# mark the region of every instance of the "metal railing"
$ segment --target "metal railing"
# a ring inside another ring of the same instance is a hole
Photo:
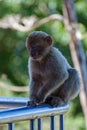
[[[69,107],[69,105],[67,104],[64,106],[60,107],[56,107],[54,108],[49,105],[43,105],[36,107],[28,107],[27,108],[26,103],[28,99],[26,98],[12,98],[0,97],[0,106],[1,108],[5,107],[3,108],[8,108],[10,109],[8,109],[0,110],[0,125],[3,124],[8,124],[8,130],[14,130],[14,124],[17,122],[28,120],[30,121],[30,130],[36,130],[35,126],[35,122],[37,119],[37,128],[38,130],[42,130],[42,122],[43,124],[42,119],[44,117],[50,117],[50,130],[54,130],[56,129],[55,124],[55,116],[60,116],[59,122],[60,126],[59,125],[59,130],[64,130],[64,113],[68,111]],[[16,107],[14,108],[9,108],[9,107]]]

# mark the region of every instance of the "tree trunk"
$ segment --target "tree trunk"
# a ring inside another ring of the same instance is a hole
[[[86,130],[87,128],[87,69],[86,60],[84,52],[81,41],[79,40],[77,26],[77,22],[76,15],[74,9],[74,0],[63,0],[63,12],[65,20],[64,21],[65,26],[69,33],[71,37],[71,43],[69,44],[70,46],[71,54],[72,58],[75,68],[79,71],[81,79],[81,84],[80,99],[81,104],[85,119],[86,123]]]

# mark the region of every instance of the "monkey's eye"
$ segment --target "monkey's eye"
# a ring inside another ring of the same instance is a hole
[[[29,46],[29,50],[37,48],[37,46],[33,44],[30,44]]]
[[[37,45],[31,45],[32,50],[33,49],[38,49],[36,50],[43,48],[41,46]]]

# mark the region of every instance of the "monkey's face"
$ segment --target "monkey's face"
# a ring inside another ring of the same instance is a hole
[[[33,43],[29,50],[30,51],[30,55],[32,59],[37,60],[39,60],[43,58],[44,54],[44,47],[41,46],[36,44],[34,46]]]
[[[50,36],[46,35],[45,33],[40,31],[40,32],[35,31],[37,32],[33,33],[28,37],[27,42],[27,47],[30,53],[31,58],[34,60],[40,60],[44,58],[44,56],[46,56],[50,50],[52,44],[52,40]]]

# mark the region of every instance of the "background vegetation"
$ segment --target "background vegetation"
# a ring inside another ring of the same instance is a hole
[[[36,18],[38,21],[49,15],[56,14],[54,13],[62,14],[62,4],[61,0],[43,0],[45,1],[39,0],[12,0],[0,0],[0,83],[4,83],[7,86],[11,88],[13,86],[18,86],[20,87],[28,85],[29,80],[28,75],[27,67],[28,57],[28,53],[25,46],[26,38],[29,34],[32,31],[20,31],[16,29],[14,29],[10,27],[2,26],[2,19],[9,17],[11,21],[10,15],[11,17],[12,15],[14,19],[16,15],[22,19],[23,18],[27,18],[32,16]],[[44,24],[36,29],[37,30],[41,30],[51,34],[55,42],[55,46],[60,49],[65,56],[68,60],[71,65],[73,66],[73,65],[69,48],[70,37],[66,30],[64,26],[60,21],[56,20],[57,21],[52,21],[45,24]],[[84,120],[79,100],[79,98],[75,99],[71,104],[71,106],[70,110],[66,116],[66,129],[71,130],[72,127],[72,130],[83,130],[85,129]],[[83,43],[83,47],[85,52],[85,55],[87,55],[87,39],[86,35],[87,31],[87,1],[85,0],[76,0],[75,3],[75,10],[77,14],[78,20],[78,27],[80,32],[82,33],[83,39],[82,38]],[[21,96],[28,97],[28,92],[18,92],[10,91],[8,88],[4,87],[0,84],[0,96]],[[18,126],[18,130],[21,130],[23,127],[23,130],[28,130],[26,124],[24,125],[23,123],[24,127],[20,126]],[[22,26],[23,26],[23,22],[19,21]],[[7,24],[9,24],[8,20],[7,19]]]

